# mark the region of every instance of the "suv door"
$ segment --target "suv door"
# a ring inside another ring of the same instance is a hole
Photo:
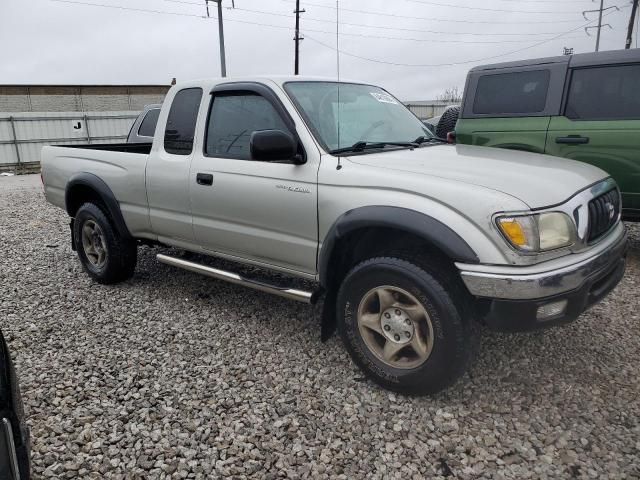
[[[545,152],[550,154],[590,163],[605,170],[616,180],[622,192],[624,213],[628,216],[640,216],[640,87],[640,64],[631,65],[627,64],[577,68],[571,70],[568,90],[562,115],[551,118]]]
[[[315,274],[318,238],[317,225],[317,178],[319,155],[304,151],[300,142],[299,153],[307,158],[306,164],[295,164],[290,161],[265,162],[251,160],[250,139],[254,131],[272,129],[285,131],[298,139],[294,122],[275,92],[262,84],[245,83],[240,84],[224,84],[214,89],[206,123],[203,151],[197,152],[192,162],[190,177],[191,202],[195,240],[205,249],[233,257],[303,273]]]

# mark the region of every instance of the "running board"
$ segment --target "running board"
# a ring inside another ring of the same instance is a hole
[[[157,254],[157,260],[162,263],[180,268],[231,283],[245,286],[257,290],[294,300],[309,304],[313,304],[317,301],[317,296],[315,292],[309,292],[295,289],[280,287],[257,281],[245,278],[237,274],[177,258],[161,254]]]

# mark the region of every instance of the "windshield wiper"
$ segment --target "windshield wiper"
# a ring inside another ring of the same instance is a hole
[[[359,141],[350,146],[331,150],[330,149],[329,153],[334,154],[352,152],[361,152],[368,149],[381,148],[388,146],[395,146],[416,148],[420,145],[416,142],[375,142]]]

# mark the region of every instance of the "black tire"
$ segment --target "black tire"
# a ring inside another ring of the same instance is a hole
[[[337,305],[338,327],[345,346],[354,361],[370,379],[387,389],[406,394],[424,395],[439,392],[452,384],[465,372],[474,351],[473,343],[478,338],[472,334],[471,321],[465,313],[467,300],[457,286],[457,281],[436,270],[429,272],[423,268],[403,259],[388,257],[380,257],[367,260],[354,267],[346,276],[338,292]],[[361,301],[371,290],[384,285],[399,288],[410,293],[418,301],[430,317],[433,330],[433,344],[431,352],[423,363],[414,368],[395,368],[381,360],[367,345],[358,327],[358,309]]]
[[[75,243],[80,261],[87,274],[98,283],[105,284],[112,284],[124,281],[132,277],[134,273],[137,259],[137,246],[134,240],[123,238],[116,230],[105,212],[97,205],[90,203],[85,203],[78,210],[75,217],[73,233]],[[82,229],[89,224],[96,224],[102,233],[106,255],[103,264],[95,265],[89,258],[82,241]]]
[[[443,139],[446,139],[448,133],[454,131],[459,116],[460,108],[459,106],[453,106],[446,109],[439,120],[436,126],[435,131],[436,136]]]

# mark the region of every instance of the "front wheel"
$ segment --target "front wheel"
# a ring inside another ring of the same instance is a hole
[[[123,238],[117,231],[101,208],[91,203],[84,203],[77,212],[75,218],[73,235],[79,258],[85,271],[96,281],[103,284],[114,284],[130,278],[133,274],[135,269],[137,256],[137,248],[134,240]]]
[[[449,292],[443,286],[444,278],[440,278],[436,271],[429,272],[419,266],[402,259],[384,257],[366,260],[355,267],[348,273],[339,290],[337,303],[339,328],[343,340],[353,360],[373,381],[390,390],[410,394],[431,394],[446,388],[464,373],[472,354],[472,338],[470,320],[463,318],[461,305],[466,300],[453,291]]]

